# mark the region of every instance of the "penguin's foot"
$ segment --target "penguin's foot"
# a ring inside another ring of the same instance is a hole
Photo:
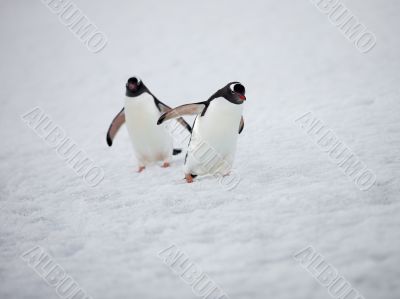
[[[188,183],[192,183],[193,181],[193,176],[190,174],[186,174],[185,177],[186,182]]]
[[[136,172],[141,173],[145,168],[145,166],[139,166],[138,171]]]
[[[167,168],[170,167],[170,163],[168,161],[164,161],[162,165],[163,168]]]

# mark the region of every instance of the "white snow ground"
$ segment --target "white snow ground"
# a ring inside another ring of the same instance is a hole
[[[1,83],[0,214],[0,298],[58,298],[56,293],[18,256],[37,244],[46,249],[92,298],[196,298],[191,289],[156,256],[158,252],[171,244],[176,244],[233,299],[253,298],[331,298],[326,289],[318,284],[292,257],[293,253],[309,245],[313,246],[366,298],[396,299],[400,297],[400,205],[399,201],[400,95],[400,1],[345,1],[346,6],[377,36],[377,45],[369,54],[361,54],[322,13],[308,1],[91,1],[75,0],[76,5],[108,36],[109,43],[103,51],[93,55],[40,1],[2,0],[0,4]],[[111,120],[121,107],[125,80],[133,74],[139,75],[156,95],[172,106],[206,98],[229,81],[240,80],[247,88],[244,131],[239,140],[235,167],[243,180],[233,191],[224,191],[212,177],[189,185],[181,183],[183,155],[175,159],[170,170],[155,166],[138,175],[126,131],[121,132],[112,148],[106,146],[105,133]],[[105,179],[97,188],[89,188],[19,117],[38,105],[105,170]],[[367,192],[360,191],[293,121],[311,110],[377,174],[377,184]]]

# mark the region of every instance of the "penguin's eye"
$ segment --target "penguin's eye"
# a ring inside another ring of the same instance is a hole
[[[244,86],[239,83],[240,84],[235,84],[234,86],[234,90],[237,94],[238,93],[242,95],[245,95],[245,90]]]
[[[232,94],[233,93],[237,93],[243,95],[245,94],[245,89],[243,85],[239,83],[235,83],[231,84],[229,88],[230,88]]]

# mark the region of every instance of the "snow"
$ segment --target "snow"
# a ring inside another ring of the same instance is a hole
[[[328,292],[292,258],[293,253],[311,245],[366,298],[400,298],[400,255],[399,151],[400,145],[400,42],[398,35],[400,3],[394,0],[385,1],[359,0],[344,3],[377,37],[377,45],[368,54],[361,54],[324,15],[309,1],[156,1],[74,1],[108,38],[108,44],[100,53],[92,54],[41,1],[3,0],[0,5],[1,68],[0,157],[0,298],[57,298],[57,294],[19,256],[35,246],[42,246],[69,273],[92,298],[196,298],[191,289],[157,256],[159,252],[174,243],[232,298],[330,298]],[[125,129],[118,135],[112,148],[106,146],[105,133],[111,120],[122,107],[125,80],[132,75],[139,75],[154,94],[171,106],[205,99],[228,82],[239,79],[246,87],[245,129],[238,139],[235,169],[241,176],[241,183],[231,191],[224,190],[214,178],[202,178],[190,185],[183,183],[183,155],[176,157],[168,170],[155,165],[138,175],[130,143]],[[30,128],[21,119],[21,115],[39,106],[104,170],[105,178],[97,187],[91,188]],[[320,119],[376,174],[377,182],[369,191],[360,191],[294,121],[309,111]]]

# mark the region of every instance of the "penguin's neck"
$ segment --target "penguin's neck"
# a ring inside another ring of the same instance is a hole
[[[230,102],[223,98],[219,98],[212,100],[205,114],[197,119],[195,126],[194,131],[199,131],[203,138],[223,138],[227,138],[232,135],[234,140],[238,134],[238,131],[243,108],[243,105],[236,105]]]
[[[223,98],[218,98],[211,101],[211,102],[207,110],[205,115],[207,118],[215,120],[218,123],[234,123],[241,119],[240,118],[242,114],[243,109],[243,105],[234,104]]]
[[[139,96],[135,97],[125,97],[125,111],[127,118],[133,119],[136,118],[137,120],[144,119],[151,119],[151,121],[158,118],[159,113],[155,105],[153,97],[149,93],[144,93]]]

